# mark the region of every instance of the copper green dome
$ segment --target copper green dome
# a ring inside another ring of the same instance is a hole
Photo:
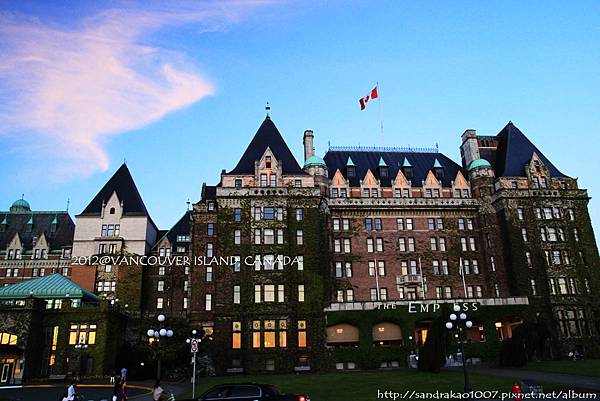
[[[325,163],[323,159],[315,155],[313,155],[306,160],[304,164],[304,167],[316,166],[320,166],[324,167],[325,165]]]
[[[472,161],[468,168],[469,171],[476,169],[483,168],[491,168],[491,164],[485,159],[477,159]]]
[[[10,212],[28,212],[31,210],[30,205],[25,199],[21,198],[13,202],[13,203],[10,208]]]

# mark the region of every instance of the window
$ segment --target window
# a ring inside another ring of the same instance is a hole
[[[241,322],[239,321],[236,321],[232,322],[232,348],[235,349],[240,349],[241,347]]]
[[[467,238],[465,237],[461,237],[460,239],[461,245],[461,249],[462,251],[466,251],[468,250],[467,243]]]
[[[158,280],[157,287],[157,291],[160,292],[164,291],[164,281],[160,280],[159,282]]]
[[[69,330],[69,345],[83,344],[90,345],[95,344],[97,326],[96,324],[80,323],[71,323]]]
[[[451,299],[452,297],[452,288],[450,286],[446,286],[445,288],[444,286],[444,294],[446,299]]]
[[[265,228],[263,231],[263,243],[268,245],[273,244],[274,244],[274,230],[269,228]]]
[[[371,288],[370,291],[370,297],[371,301],[377,301],[378,299],[378,293],[376,288]]]
[[[260,186],[262,187],[266,187],[267,185],[267,174],[261,174],[260,177]]]
[[[413,219],[411,218],[406,218],[406,230],[413,230]]]
[[[473,237],[469,237],[469,242],[470,250],[472,251],[476,251],[476,245],[475,238]]]
[[[575,215],[573,209],[569,208],[568,210],[567,208],[567,214],[570,221],[574,221],[575,219]]]
[[[304,302],[305,296],[305,286],[301,284],[299,285],[298,286],[298,302]]]
[[[241,300],[241,287],[238,285],[234,285],[233,288],[233,303],[236,304],[240,304]]]
[[[413,237],[409,237],[408,240],[408,251],[410,252],[414,252],[415,250],[415,238]]]
[[[156,308],[158,309],[162,309],[163,307],[163,298],[157,298],[156,301]]]
[[[264,285],[263,289],[264,291],[264,296],[263,298],[264,302],[275,302],[275,285]]]
[[[261,242],[261,229],[259,228],[255,229],[254,230],[254,244],[260,244]]]
[[[242,218],[242,209],[240,208],[234,208],[234,221],[236,222],[240,222]]]
[[[428,220],[428,229],[431,230],[435,230],[435,219],[431,218],[426,219]]]
[[[380,288],[380,298],[378,298],[382,301],[386,301],[387,299],[387,288]]]
[[[430,240],[430,246],[432,251],[437,251],[438,249],[437,243],[437,239],[435,237],[431,237]]]
[[[398,247],[400,252],[406,252],[406,240],[404,237],[400,237],[398,241]]]
[[[269,179],[269,186],[271,187],[275,187],[277,186],[276,181],[276,174],[270,174]]]
[[[285,302],[285,296],[284,285],[278,285],[277,288],[277,298],[278,302]]]
[[[241,230],[234,230],[234,244],[238,245],[241,244]]]
[[[297,188],[301,188],[302,186],[302,181],[298,179],[294,180],[294,187]]]
[[[213,244],[211,243],[207,243],[206,256],[208,257],[212,257],[213,255]]]
[[[519,220],[524,220],[524,213],[523,208],[518,208],[517,211],[517,215]]]
[[[397,230],[399,231],[403,231],[404,229],[404,219],[402,218],[398,218],[397,221]]]
[[[366,239],[367,243],[367,252],[371,253],[374,252],[373,239],[374,238],[368,238]]]
[[[351,253],[351,242],[350,238],[345,238],[343,239],[344,243],[344,253]]]
[[[445,237],[441,237],[440,239],[439,237],[439,250],[442,252],[446,252],[447,248],[446,243],[446,239]]]
[[[303,231],[300,229],[296,231],[296,241],[297,245],[303,245]]]
[[[296,216],[296,220],[298,221],[302,221],[303,219],[303,209],[301,208],[297,208],[295,211]]]
[[[207,265],[206,268],[206,282],[211,282],[212,280],[213,271],[213,267],[209,265]]]
[[[347,189],[345,188],[340,188],[340,197],[345,198],[347,197]]]
[[[212,293],[211,295],[210,293],[205,295],[205,311],[212,311]]]
[[[297,264],[298,262],[297,269],[300,270],[304,270],[304,260],[303,255],[298,255],[297,257],[296,255]]]
[[[351,228],[350,227],[349,219],[342,219],[342,229],[345,231],[347,231]]]
[[[307,337],[306,330],[307,326],[305,320],[299,320],[298,323],[298,347],[301,348],[305,348],[307,345]]]
[[[235,179],[235,188],[242,188],[242,179]]]
[[[490,270],[492,271],[496,271],[495,263],[495,259],[494,256],[490,256],[489,260],[490,262]]]
[[[528,242],[528,235],[527,230],[526,228],[522,228],[521,231],[522,238],[524,242]]]
[[[366,232],[372,231],[373,228],[372,223],[372,219],[370,218],[366,218],[364,222],[365,230]]]
[[[338,218],[333,218],[332,221],[332,226],[334,231],[339,231],[340,229],[340,219]]]
[[[207,205],[208,211],[214,211],[215,209],[215,203],[211,201],[212,202],[208,202]]]
[[[268,220],[270,221],[275,219],[275,209],[272,207],[267,207],[263,208],[263,213],[262,217],[264,220]]]

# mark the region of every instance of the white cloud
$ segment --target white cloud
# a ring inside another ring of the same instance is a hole
[[[181,52],[147,44],[148,37],[160,29],[186,24],[197,24],[201,30],[222,29],[237,21],[248,8],[262,2],[244,2],[225,3],[173,3],[161,8],[126,7],[107,10],[73,23],[69,28],[55,26],[48,22],[13,14],[0,13],[0,136],[10,136],[20,144],[12,150],[21,153],[27,148],[53,156],[51,167],[63,180],[75,175],[85,175],[108,168],[110,159],[101,145],[109,138],[147,125],[158,120],[170,112],[183,108],[215,92],[214,86],[196,70],[190,60]]]

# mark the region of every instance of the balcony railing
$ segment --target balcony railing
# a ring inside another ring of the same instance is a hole
[[[404,284],[420,284],[422,283],[422,279],[420,275],[415,274],[411,274],[409,275],[397,275],[396,278],[396,283],[401,285]]]

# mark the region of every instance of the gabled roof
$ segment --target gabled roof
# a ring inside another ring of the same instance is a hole
[[[86,301],[99,301],[98,297],[90,292],[82,288],[62,275],[56,273],[34,279],[26,280],[16,284],[10,285],[0,288],[0,299],[20,299],[33,297],[34,298],[50,299],[61,298],[81,298]]]
[[[380,180],[382,186],[390,187],[398,172],[402,166],[413,166],[413,176],[411,180],[412,186],[421,186],[429,171],[433,168],[436,159],[444,170],[443,186],[449,187],[459,171],[463,171],[459,165],[441,153],[390,151],[366,150],[329,150],[324,157],[328,170],[332,174],[339,169],[346,179],[348,179],[346,165],[349,158],[354,162],[356,171],[355,177],[349,177],[350,185],[356,187],[370,169],[375,177]],[[380,159],[389,167],[389,173],[387,177],[380,177]]]
[[[162,231],[161,235],[157,238],[159,239],[156,243],[154,247],[157,248],[162,240],[166,237],[172,245],[176,244],[178,235],[190,235],[191,231],[191,211],[186,211],[182,217],[178,221],[170,230],[166,231]],[[187,250],[189,243],[185,243]]]
[[[234,169],[227,174],[255,174],[255,161],[260,159],[268,147],[273,153],[276,159],[281,160],[284,174],[301,175],[307,174],[301,168],[275,125],[272,121],[269,116],[267,116],[256,133]]]
[[[487,159],[494,167],[496,177],[505,176],[521,177],[525,176],[525,165],[529,163],[534,153],[538,155],[542,162],[547,166],[552,177],[567,177],[557,169],[531,141],[510,121],[500,132],[497,136],[498,144],[494,159],[487,154],[481,154],[482,157]]]
[[[123,204],[123,215],[135,216],[136,215],[150,217],[141,196],[126,164],[124,162],[83,211],[80,215],[89,215],[96,216],[101,214],[103,203],[107,202],[115,191],[119,199]]]
[[[9,243],[14,237],[18,233],[25,252],[32,250],[33,237],[40,237],[44,233],[51,251],[58,251],[65,247],[70,247],[72,244],[75,226],[69,214],[65,211],[31,211],[27,213],[17,212],[0,212],[0,220],[5,227],[0,233],[0,250],[4,251]]]

